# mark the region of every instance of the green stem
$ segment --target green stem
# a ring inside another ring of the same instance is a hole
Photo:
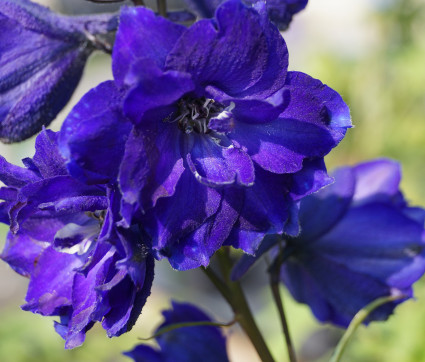
[[[227,285],[223,283],[221,279],[217,276],[213,270],[209,268],[201,267],[201,269],[206,275],[230,305],[232,297],[231,292]]]
[[[240,283],[232,281],[230,277],[232,262],[230,258],[228,249],[224,249],[219,251],[216,253],[224,281],[218,278],[212,270],[208,268],[206,274],[217,288],[230,305],[235,315],[235,319],[245,332],[251,341],[263,362],[275,362],[256,323],[249,306]]]
[[[296,362],[296,356],[294,346],[292,342],[282,300],[279,287],[280,283],[280,273],[281,267],[284,262],[291,254],[293,250],[291,248],[283,247],[282,243],[279,243],[279,248],[280,250],[278,256],[274,261],[269,267],[268,269],[270,280],[270,285],[274,301],[279,313],[282,328],[287,348],[288,355],[290,362]]]
[[[167,9],[166,0],[157,0],[158,13],[163,17],[167,17]]]
[[[387,296],[379,298],[372,302],[362,309],[355,315],[347,329],[342,337],[339,342],[329,362],[339,362],[346,347],[349,341],[357,329],[361,324],[369,315],[373,311],[380,306],[389,302],[395,301],[400,299],[407,298],[403,295],[397,295],[395,296]]]
[[[270,284],[274,300],[278,310],[284,335],[289,359],[290,362],[295,362],[297,361],[294,347],[292,342],[286,317],[284,310],[282,299],[280,294],[279,283],[275,283],[272,276],[271,278]]]

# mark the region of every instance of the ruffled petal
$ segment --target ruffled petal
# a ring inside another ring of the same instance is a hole
[[[197,229],[180,239],[179,242],[169,243],[165,249],[168,254],[168,259],[173,268],[180,270],[194,269],[200,266],[208,266],[211,258],[216,251],[221,247],[230,234],[237,220],[242,204],[241,192],[233,192],[229,190],[224,190],[220,206],[216,213],[209,218],[203,223]]]
[[[284,101],[286,108],[279,116],[271,119],[266,117],[261,121],[252,122],[246,117],[238,117],[234,130],[230,137],[246,147],[253,160],[265,170],[275,173],[292,173],[300,170],[304,159],[314,157],[323,157],[343,138],[347,129],[351,125],[348,107],[337,93],[320,82],[302,73],[294,72],[289,72],[287,82],[285,99],[289,98],[289,102]],[[261,117],[262,113],[252,109],[251,114]]]
[[[310,151],[309,156],[322,156],[327,153],[340,142],[345,135],[348,128],[352,127],[349,108],[338,93],[318,80],[300,72],[288,72],[286,83],[286,89],[290,90],[291,99],[287,108],[279,117],[292,122],[297,121],[302,122],[305,127],[314,125],[323,129],[332,139],[332,141],[326,142],[319,137],[315,138],[310,138],[308,142],[304,141],[310,146]],[[309,135],[306,132],[305,136],[315,136],[315,134]]]
[[[233,97],[239,98],[253,96],[263,100],[284,86],[288,61],[288,55],[285,43],[278,30],[261,18],[255,10],[247,8],[239,1],[228,1],[218,8],[216,14],[216,21],[204,20],[199,21],[182,34],[167,57],[165,69],[191,73],[198,86],[213,86]],[[238,39],[237,43],[233,39]]]
[[[160,123],[146,129],[134,128],[131,133],[126,145],[125,154],[120,169],[119,180],[124,202],[135,205],[143,210],[154,206],[160,198],[172,196],[175,193],[176,187],[181,175],[185,170],[180,152],[180,144],[179,131]]]
[[[215,214],[219,208],[221,203],[221,196],[220,192],[214,189],[205,187],[198,182],[189,171],[185,171],[181,176],[174,193],[173,197],[159,199],[155,207],[148,212],[141,220],[147,232],[152,238],[152,243],[153,249],[158,251],[160,257],[169,257],[173,255],[170,251],[173,246],[199,228],[207,219]]]
[[[61,208],[60,203],[65,208],[73,212],[73,209],[67,207],[63,204],[66,199],[83,196],[90,196],[95,197],[104,195],[104,190],[96,187],[83,184],[69,176],[58,176],[51,178],[42,180],[25,186],[20,191],[16,205],[11,211],[11,229],[15,232],[19,229],[21,224],[29,218],[35,216],[49,219],[51,212],[49,209]],[[92,211],[93,206],[97,203],[93,203],[90,197],[84,199],[85,203],[78,208],[81,210]],[[42,211],[44,205],[47,211]]]
[[[289,189],[292,200],[296,201],[300,200],[309,195],[314,193],[327,186],[333,183],[334,179],[328,175],[324,160],[323,158],[318,158],[314,159],[308,159],[304,160],[302,169],[292,175],[287,175],[291,179],[291,183]]]

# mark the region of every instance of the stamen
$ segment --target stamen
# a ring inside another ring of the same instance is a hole
[[[226,108],[212,99],[203,97],[198,99],[184,98],[180,99],[178,103],[179,108],[177,117],[170,121],[171,115],[162,121],[171,123],[178,122],[178,128],[187,134],[194,132],[201,134],[206,134],[211,131],[208,126],[211,118],[216,117]],[[232,103],[228,108],[233,109]]]

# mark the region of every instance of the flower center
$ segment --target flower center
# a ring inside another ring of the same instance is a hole
[[[177,122],[180,130],[187,134],[194,132],[200,134],[206,134],[210,132],[209,124],[211,119],[219,116],[225,108],[223,105],[209,98],[203,97],[196,99],[184,97],[178,101],[178,106],[177,117],[170,121],[166,119],[163,121],[172,123]]]

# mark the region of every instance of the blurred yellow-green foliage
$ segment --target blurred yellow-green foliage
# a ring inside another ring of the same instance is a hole
[[[290,52],[290,69],[303,71],[323,81],[338,91],[350,106],[355,127],[348,134],[345,140],[326,158],[330,168],[378,157],[391,157],[399,160],[403,168],[403,189],[408,199],[415,205],[425,205],[425,46],[425,2],[421,0],[310,0],[307,10],[297,16],[285,36]],[[198,271],[175,273],[164,263],[159,264],[153,292],[135,330],[119,338],[108,340],[100,326],[88,333],[84,346],[72,351],[63,351],[63,342],[53,329],[51,320],[19,310],[18,305],[23,303],[26,282],[15,274],[3,263],[0,267],[0,362],[44,361],[126,361],[120,351],[131,349],[139,337],[147,337],[161,320],[159,310],[168,306],[170,298],[189,301],[197,301],[222,322],[232,319],[227,307],[212,291],[204,277]],[[367,327],[361,327],[348,349],[343,360],[357,362],[425,362],[425,283],[422,279],[415,287],[417,300],[408,301],[396,309],[396,313],[386,323],[373,323]],[[271,302],[269,291],[263,285],[265,280],[257,277],[265,270],[260,264],[248,277],[247,286],[258,321],[278,361],[286,361],[285,349],[274,307]],[[329,353],[319,358],[317,343],[325,344],[336,337],[319,338],[316,330],[327,330],[315,321],[307,307],[295,303],[285,293],[285,300],[290,324],[301,361],[327,361]],[[83,85],[79,89],[79,95],[101,80],[111,77],[107,58],[98,57],[90,62]],[[228,331],[232,361],[259,361],[237,330]],[[20,146],[4,146],[1,151],[16,162],[18,158],[32,155],[33,139]],[[102,75],[95,73],[100,64],[106,69]],[[53,128],[59,129],[61,120],[54,121]],[[61,113],[62,119],[70,108]],[[90,83],[90,76],[97,79]]]

